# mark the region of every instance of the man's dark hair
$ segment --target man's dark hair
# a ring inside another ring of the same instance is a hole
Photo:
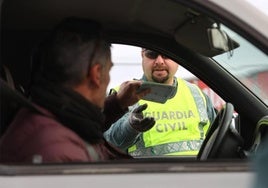
[[[103,32],[101,25],[91,20],[78,18],[66,18],[59,24],[55,28],[45,41],[41,45],[40,50],[40,71],[42,76],[56,84],[61,84],[73,86],[79,83],[86,77],[88,73],[88,69],[93,65],[97,63],[104,64],[110,56],[110,44],[104,39]]]

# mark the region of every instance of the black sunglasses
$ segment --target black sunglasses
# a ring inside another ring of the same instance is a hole
[[[160,55],[163,59],[167,59],[168,57],[157,52],[150,50],[144,50],[144,53],[147,58],[151,59],[155,59]]]

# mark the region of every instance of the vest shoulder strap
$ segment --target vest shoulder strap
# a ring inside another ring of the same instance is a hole
[[[205,122],[203,123],[206,124],[208,120],[207,107],[205,99],[205,95],[204,97],[203,94],[199,88],[195,85],[188,82],[186,82],[186,83],[192,94],[195,101],[195,103],[197,107],[197,109],[201,119],[201,122]]]

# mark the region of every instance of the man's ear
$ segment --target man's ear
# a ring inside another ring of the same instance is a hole
[[[90,80],[90,82],[92,86],[97,86],[98,88],[101,84],[102,66],[100,64],[96,64],[94,65],[89,69],[88,80]]]

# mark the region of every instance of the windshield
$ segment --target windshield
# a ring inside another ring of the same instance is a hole
[[[229,72],[233,75],[250,90],[261,100],[268,106],[268,84],[266,83],[268,80],[268,56],[261,51],[252,44],[236,33],[224,26],[221,26],[222,30],[224,30],[229,36],[231,38],[239,44],[239,47],[230,52],[219,55],[212,58],[215,60]]]

